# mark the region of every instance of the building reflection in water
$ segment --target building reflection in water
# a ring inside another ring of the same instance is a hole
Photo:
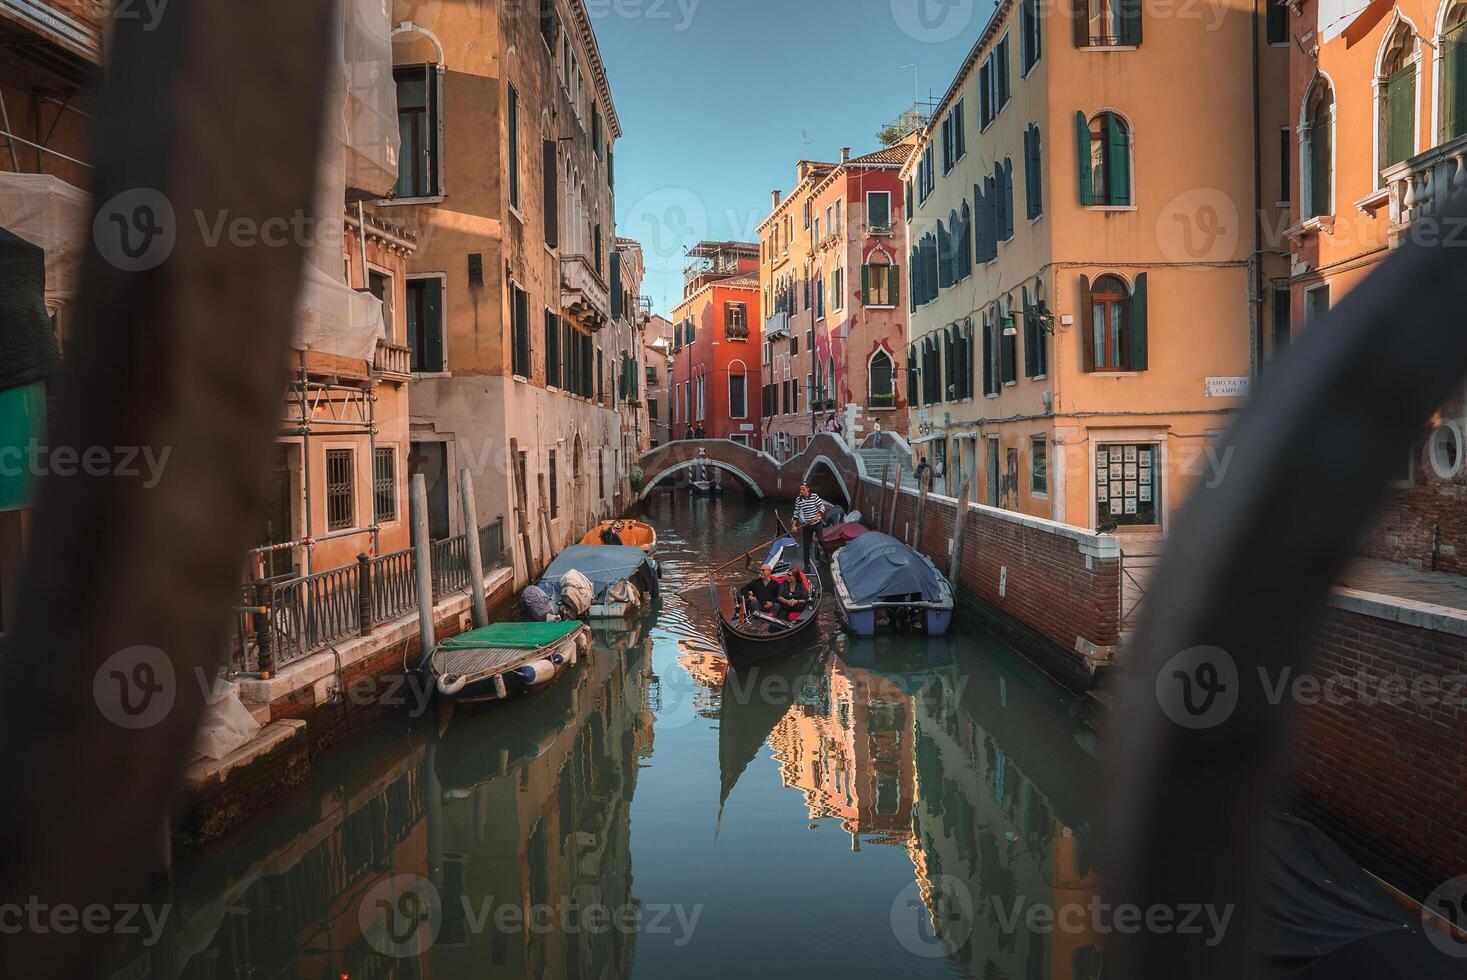
[[[475,976],[595,978],[629,976],[635,953],[635,929],[561,928],[589,906],[634,915],[628,812],[641,760],[652,754],[649,643],[638,635],[597,636],[596,649],[572,677],[535,697],[503,708],[441,717],[436,733],[429,725],[385,724],[355,743],[348,757],[334,760],[342,778],[331,785],[328,772],[256,835],[244,830],[216,852],[190,855],[170,892],[155,899],[171,906],[163,938],[154,944],[135,943],[115,957],[111,977],[175,977],[187,980],[415,978]],[[382,943],[373,898],[404,881],[428,882],[439,903],[436,932],[420,951]],[[502,905],[517,910],[506,929],[494,915]]]
[[[905,848],[927,913],[926,928],[957,966],[974,977],[1034,980],[1094,980],[1100,975],[1101,953],[1089,911],[1100,885],[1092,864],[1091,791],[1094,764],[1092,743],[1050,688],[1026,668],[1011,670],[1013,656],[1000,648],[954,659],[948,641],[899,639],[855,642],[839,655],[825,656],[813,677],[816,694],[796,697],[769,732],[768,742],[784,785],[802,792],[810,820],[835,819],[850,836],[853,851],[872,844]],[[1031,932],[1025,918],[1035,905],[1063,915],[1063,925]],[[713,677],[700,660],[684,664],[704,684]]]

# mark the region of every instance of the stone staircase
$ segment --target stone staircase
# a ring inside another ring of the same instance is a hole
[[[857,452],[864,462],[867,475],[880,482],[888,464],[894,468],[900,465],[901,486],[916,490],[917,484],[910,463],[900,459],[898,454],[891,448],[878,448],[869,447],[857,449]]]

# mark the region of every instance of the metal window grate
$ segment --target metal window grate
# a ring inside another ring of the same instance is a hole
[[[354,523],[354,453],[350,448],[326,451],[328,531],[350,529]]]
[[[374,517],[377,524],[396,520],[398,515],[397,472],[395,449],[389,448],[377,448],[374,453],[373,470]]]

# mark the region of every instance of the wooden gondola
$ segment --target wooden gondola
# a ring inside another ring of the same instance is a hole
[[[720,641],[729,664],[737,669],[776,659],[808,646],[818,639],[819,606],[824,593],[818,570],[803,568],[803,563],[797,559],[775,569],[776,578],[782,571],[789,572],[791,566],[804,569],[810,584],[811,597],[807,607],[797,620],[790,622],[760,613],[745,613],[739,598],[740,587],[733,588],[731,597],[733,618],[725,613],[716,584],[710,584],[714,608],[718,613]],[[780,530],[782,537],[790,537],[781,521]]]

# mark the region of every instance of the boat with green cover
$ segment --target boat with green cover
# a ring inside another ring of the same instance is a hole
[[[506,700],[547,684],[576,664],[578,657],[590,652],[592,631],[584,623],[572,622],[504,622],[473,630],[439,643],[428,661],[429,673],[439,693],[456,701],[470,703]]]

